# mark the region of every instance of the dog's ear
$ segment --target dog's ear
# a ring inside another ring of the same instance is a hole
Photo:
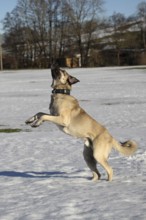
[[[78,80],[78,79],[70,75],[69,74],[68,80],[70,84],[71,85],[81,81]]]

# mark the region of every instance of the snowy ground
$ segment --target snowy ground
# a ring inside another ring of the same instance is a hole
[[[19,128],[23,130],[18,133],[0,133],[0,220],[74,220],[78,219],[83,220],[145,220],[146,218],[146,68],[132,68],[130,69],[126,68],[111,68],[69,69],[69,73],[77,77],[81,83],[74,85],[72,93],[80,102],[81,106],[96,119],[107,127],[113,136],[120,141],[124,141],[128,139],[133,139],[138,142],[139,148],[135,155],[129,158],[121,156],[118,152],[112,151],[109,161],[114,170],[114,177],[111,183],[106,181],[106,174],[102,168],[98,168],[102,174],[101,180],[96,183],[90,182],[89,178],[91,174],[84,161],[82,156],[83,144],[81,140],[73,138],[62,133],[58,129],[54,124],[49,123],[45,123],[38,128],[31,128],[24,123],[27,118],[39,111],[48,112],[51,90],[50,86],[51,82],[51,77],[50,70],[0,71],[0,110],[1,114],[0,125],[0,129],[7,128]]]

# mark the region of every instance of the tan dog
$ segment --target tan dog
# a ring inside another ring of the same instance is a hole
[[[53,81],[52,84],[53,91],[52,92],[50,107],[50,114],[42,113],[38,113],[26,121],[26,124],[31,124],[32,127],[37,127],[45,121],[49,121],[54,123],[58,125],[61,130],[68,134],[84,140],[84,150],[83,152],[84,158],[88,166],[91,170],[93,174],[93,181],[100,179],[100,174],[96,167],[96,164],[99,163],[106,171],[108,175],[108,180],[111,181],[113,176],[113,172],[112,168],[108,164],[107,160],[111,151],[112,147],[114,148],[126,156],[128,156],[134,153],[138,145],[133,141],[127,141],[121,144],[114,139],[110,134],[107,129],[96,121],[82,109],[79,105],[78,101],[74,97],[70,95],[71,85],[80,81],[74,77],[70,76],[65,70],[60,69],[57,65],[53,65],[51,69]]]

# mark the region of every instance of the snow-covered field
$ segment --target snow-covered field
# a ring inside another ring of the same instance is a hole
[[[82,140],[76,139],[66,135],[60,131],[54,124],[46,122],[38,128],[32,128],[25,125],[25,120],[39,111],[48,112],[51,90],[50,86],[51,82],[51,77],[50,70],[38,70],[6,71],[0,72],[0,129],[9,128],[19,128],[23,131],[14,133],[0,133],[0,220],[74,220],[78,219],[83,220],[145,220],[146,218],[146,68],[99,68],[77,69],[69,69],[68,72],[78,78],[81,82],[73,86],[72,95],[76,97],[80,102],[81,106],[97,120],[108,128],[113,136],[120,141],[124,141],[128,139],[133,139],[138,142],[139,147],[135,155],[128,158],[121,156],[118,152],[112,151],[109,161],[114,171],[114,177],[112,182],[107,182],[105,173],[103,169],[99,167],[102,176],[101,180],[95,183],[90,181],[91,173],[87,167],[82,156],[83,146]]]

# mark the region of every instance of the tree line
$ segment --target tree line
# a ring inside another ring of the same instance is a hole
[[[115,50],[115,65],[121,65],[121,53],[122,49],[133,50],[146,48],[146,2],[141,2],[137,7],[137,12],[134,16],[126,17],[120,13],[115,13],[111,16],[107,18],[102,18],[101,14],[102,14],[104,4],[103,0],[25,0],[19,0],[16,7],[14,8],[12,12],[6,14],[3,22],[4,32],[4,47],[7,52],[7,56],[13,63],[15,67],[20,68],[36,67],[43,68],[48,68],[52,61],[57,59],[65,65],[65,58],[69,56],[74,63],[74,58],[78,58],[77,61],[79,66],[87,66],[106,65],[103,60],[108,59],[109,55],[107,51]]]

